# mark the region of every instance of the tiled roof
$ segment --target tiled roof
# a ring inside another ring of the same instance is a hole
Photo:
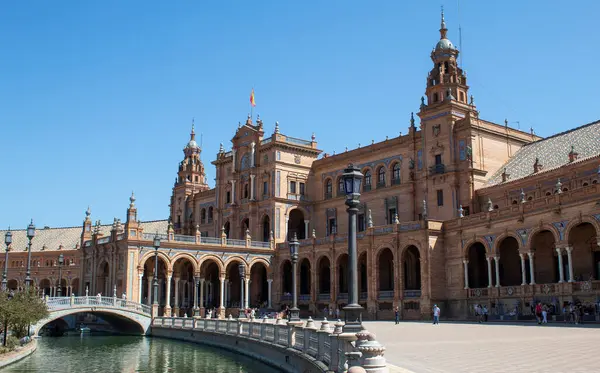
[[[36,229],[36,234],[32,241],[32,251],[45,251],[58,250],[59,246],[63,246],[61,250],[75,250],[81,239],[82,226],[78,227],[50,228]],[[26,251],[28,242],[26,229],[12,230],[12,239],[11,250],[17,252],[22,251]],[[159,220],[155,221],[140,222],[145,232],[153,232],[166,233],[168,226],[168,220]],[[102,225],[100,231],[105,236],[110,235],[112,224],[108,225]],[[0,230],[0,247],[5,248],[4,241],[6,230]]]
[[[586,158],[600,155],[600,120],[577,128],[542,139],[524,146],[488,179],[488,186],[502,183],[502,175],[505,169],[507,174],[510,175],[507,182],[522,178],[533,174],[536,157],[539,159],[539,163],[543,166],[542,171],[563,166],[569,163],[569,154],[572,147],[578,155],[578,159]]]

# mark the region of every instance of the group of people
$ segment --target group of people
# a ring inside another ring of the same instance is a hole
[[[339,307],[336,307],[335,311],[332,307],[324,307],[323,312],[324,317],[326,318],[333,319],[335,315],[335,319],[339,319],[340,317],[340,311]]]
[[[487,306],[478,304],[477,303],[474,307],[474,309],[475,315],[478,322],[478,323],[487,322],[488,320],[488,310]]]

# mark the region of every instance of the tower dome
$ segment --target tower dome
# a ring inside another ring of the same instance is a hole
[[[447,38],[447,29],[445,21],[443,9],[442,8],[441,18],[440,39],[436,45],[435,49],[436,51],[445,50],[454,50],[456,49],[452,42]]]

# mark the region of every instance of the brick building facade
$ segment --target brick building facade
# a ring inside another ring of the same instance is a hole
[[[216,186],[209,188],[193,127],[173,188],[169,220],[139,223],[133,195],[124,225],[116,219],[113,226],[93,225],[88,212],[82,228],[62,228],[64,235],[78,236],[56,251],[63,234],[47,235],[53,247],[44,249],[34,240],[34,262],[42,263],[35,275],[36,284],[49,293],[56,282],[54,266],[42,264],[61,250],[74,257],[67,284],[78,292],[126,293],[129,299],[149,303],[154,272],[153,232],[159,231],[163,242],[159,251],[159,295],[161,310],[164,314],[203,313],[205,307],[216,307],[221,316],[240,308],[240,304],[278,307],[291,301],[291,265],[286,241],[295,234],[300,240],[298,292],[301,310],[315,314],[326,307],[342,307],[347,299],[347,222],[341,180],[342,171],[350,162],[359,167],[364,175],[358,224],[359,297],[368,318],[390,318],[397,305],[406,319],[428,318],[433,303],[442,304],[445,316],[468,318],[475,304],[486,304],[494,315],[526,314],[532,301],[541,301],[560,310],[564,302],[575,301],[594,305],[600,297],[600,122],[595,122],[546,138],[481,119],[469,90],[466,73],[457,65],[458,50],[448,39],[443,15],[439,40],[431,54],[432,65],[418,112],[407,119],[408,133],[333,155],[320,152],[314,133],[309,140],[290,137],[276,124],[274,132],[266,137],[261,119],[249,117],[234,133],[229,152],[222,146],[213,163],[216,169]],[[23,267],[9,265],[10,286],[22,286]],[[10,253],[10,262],[22,262],[23,237]]]

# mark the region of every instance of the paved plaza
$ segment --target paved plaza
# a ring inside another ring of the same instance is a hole
[[[600,330],[594,326],[578,326],[550,325],[541,327],[536,324],[513,325],[494,323],[487,324],[467,323],[443,323],[435,326],[429,323],[413,322],[404,322],[396,326],[393,322],[364,322],[367,329],[377,335],[377,340],[386,346],[386,360],[402,369],[390,369],[390,373],[439,373],[443,372],[462,373],[504,372],[517,373],[553,372],[586,373],[598,371],[600,362],[600,354],[598,348],[600,344]]]

